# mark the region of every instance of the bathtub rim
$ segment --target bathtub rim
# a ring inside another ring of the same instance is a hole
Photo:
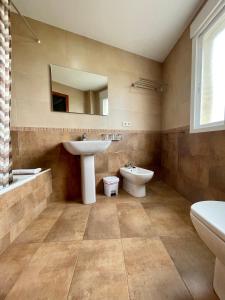
[[[48,168],[50,169],[45,169],[37,174],[25,175],[13,175],[13,177],[21,178],[21,179],[15,182],[14,182],[7,186],[1,189],[0,190],[0,197],[1,197],[7,193],[10,192],[15,189],[23,185],[28,182],[33,180],[39,176],[47,172],[52,169]],[[26,178],[23,178],[21,177],[25,177]]]

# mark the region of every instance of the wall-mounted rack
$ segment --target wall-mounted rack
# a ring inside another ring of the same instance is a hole
[[[132,84],[131,86],[135,88],[140,88],[145,89],[152,90],[156,92],[161,93],[165,92],[167,85],[161,82],[156,81],[148,79],[140,78],[138,78],[140,79],[133,83]]]
[[[111,134],[102,134],[101,137],[102,135],[102,140],[118,141],[121,141],[122,139],[122,134],[118,133],[111,133],[113,134],[109,133]]]

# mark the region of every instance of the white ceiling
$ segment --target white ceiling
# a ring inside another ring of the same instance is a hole
[[[73,32],[136,54],[162,62],[166,57],[184,30],[193,15],[204,1],[202,0],[62,0],[12,0],[15,4],[24,15],[51,25]]]
[[[108,81],[107,77],[74,69],[70,68],[60,67],[62,66],[51,65],[51,77],[52,81],[60,83],[80,90],[85,91],[91,90],[96,91],[103,88],[107,86],[108,82]]]

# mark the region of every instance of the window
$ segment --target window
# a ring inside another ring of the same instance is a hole
[[[99,92],[100,108],[100,115],[101,115],[105,116],[109,114],[108,101],[108,89],[106,89]]]
[[[224,10],[225,1],[217,1],[217,5],[215,7],[215,1],[208,1],[206,5],[191,26],[191,36],[193,39],[193,51],[192,74],[192,92],[191,115],[191,132],[196,132],[218,130],[225,130],[225,8]],[[214,5],[212,8],[212,2]]]

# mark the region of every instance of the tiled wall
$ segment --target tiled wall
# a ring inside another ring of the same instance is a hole
[[[191,83],[191,71],[192,43],[190,37],[189,27],[187,28],[179,40],[166,59],[163,65],[163,79],[168,85],[167,91],[164,93],[162,101],[162,147],[161,152],[162,162],[161,160],[163,178],[182,194],[192,201],[197,201],[207,199],[225,200],[225,131],[191,134],[189,133],[190,115]]]
[[[42,173],[32,180],[23,184],[4,194],[0,198],[0,253],[4,251],[29,224],[47,207],[47,203],[50,195],[52,191],[52,186],[51,171],[49,170]]]
[[[62,141],[73,140],[77,140],[83,134],[84,130],[73,129],[27,128],[12,128],[12,135],[13,163],[13,168],[31,168],[36,167],[51,168],[53,179],[53,191],[51,201],[62,201],[79,199],[81,195],[80,168],[80,160],[79,156],[73,156],[64,149],[62,145]],[[97,191],[102,193],[102,178],[105,176],[118,174],[119,168],[129,161],[134,161],[137,165],[157,170],[160,165],[160,132],[148,131],[114,131],[122,133],[123,138],[120,142],[113,142],[106,152],[95,155],[96,179]],[[92,130],[85,130],[85,131],[90,139],[101,139],[101,133],[112,133],[112,130]]]
[[[172,130],[162,133],[162,175],[165,180],[177,190],[191,201],[212,200],[212,199],[225,201],[225,131],[190,134],[188,127]]]

